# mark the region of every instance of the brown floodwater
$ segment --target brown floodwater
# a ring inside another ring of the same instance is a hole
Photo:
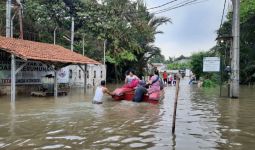
[[[0,97],[0,149],[17,150],[63,149],[112,150],[127,150],[138,149],[161,150],[169,150],[173,149],[180,150],[201,150],[208,149],[223,150],[227,149],[246,150],[252,150],[255,146],[255,88],[243,86],[241,89],[241,98],[238,100],[233,100],[226,98],[219,98],[219,91],[217,88],[213,89],[203,89],[188,85],[188,80],[182,80],[178,104],[176,128],[176,134],[172,136],[171,131],[175,87],[167,87],[165,90],[165,98],[162,104],[155,105],[144,103],[136,103],[124,101],[117,102],[106,96],[105,101],[103,105],[94,105],[90,103],[94,93],[93,89],[89,89],[85,96],[82,89],[73,89],[68,96],[56,98],[50,97],[37,97],[17,96],[16,104],[11,104],[9,96]],[[112,90],[118,85],[109,85]]]

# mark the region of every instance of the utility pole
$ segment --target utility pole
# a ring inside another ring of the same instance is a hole
[[[104,40],[104,59],[103,57],[104,65],[105,65],[106,60],[105,56],[106,52],[106,48],[107,40]]]
[[[85,41],[84,37],[85,39],[84,34],[82,40],[82,44],[83,50],[82,48],[83,51],[82,53],[84,57],[85,53]]]
[[[18,14],[19,12],[19,17],[20,31],[20,39],[23,39],[23,13],[22,15],[23,8],[22,4],[20,0],[16,0],[16,1],[19,5],[19,9],[18,7],[19,11]]]
[[[55,27],[54,32],[54,46],[56,43],[56,33],[57,27]]]
[[[15,86],[16,82],[16,74],[15,76],[16,66],[15,57],[12,53],[11,56],[11,102],[15,102],[16,90]],[[7,0],[6,3],[6,37],[11,37],[11,0]]]
[[[71,17],[72,22],[71,27],[71,51],[73,51],[74,37],[74,17]]]
[[[6,3],[6,37],[11,37],[11,5],[12,1],[11,0],[7,0]]]
[[[230,97],[233,98],[238,98],[239,96],[239,70],[240,52],[240,14],[240,0],[232,0],[233,6],[233,13],[232,32],[233,39],[232,46],[232,50],[231,69],[231,76],[230,93]]]

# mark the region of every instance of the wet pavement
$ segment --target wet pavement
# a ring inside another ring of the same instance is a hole
[[[6,96],[0,98],[0,149],[16,150],[59,149],[120,150],[144,149],[155,150],[167,150],[171,149],[182,150],[214,149],[218,150],[232,149],[243,150],[252,150],[255,146],[255,88],[242,86],[241,91],[241,98],[238,100],[233,100],[226,98],[219,98],[219,91],[217,88],[213,89],[204,89],[188,85],[188,80],[182,80],[178,104],[176,128],[176,134],[172,136],[171,132],[175,87],[167,87],[165,90],[165,98],[162,104],[158,105],[143,103],[136,103],[125,101],[117,102],[106,96],[105,101],[103,105],[94,105],[90,103],[93,96],[93,89],[89,89],[85,97],[82,89],[73,89],[68,96],[55,99],[51,97],[44,98],[40,97],[33,97],[17,96],[17,100],[15,104],[10,104],[10,98]],[[117,85],[110,85],[110,89],[114,89]]]

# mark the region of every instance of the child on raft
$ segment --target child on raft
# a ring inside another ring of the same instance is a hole
[[[95,95],[92,102],[94,104],[103,104],[103,96],[105,93],[111,96],[114,95],[107,89],[106,84],[104,80],[102,81],[101,82],[100,86],[97,87],[95,93]]]

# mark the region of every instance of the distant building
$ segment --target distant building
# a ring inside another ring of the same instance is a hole
[[[102,80],[106,80],[106,67],[103,65],[87,65],[87,86],[90,87],[98,86]],[[65,68],[68,68],[69,84],[72,87],[84,87],[84,74],[80,67],[76,65],[72,65]],[[83,68],[85,67],[83,66],[82,66]]]
[[[178,60],[174,61],[174,63],[178,63],[180,64],[187,63],[188,63],[192,60],[189,58],[185,58]]]
[[[167,70],[167,65],[162,63],[150,63],[152,64],[148,64],[148,68],[151,72],[155,67],[157,68],[159,72],[165,72],[163,71]]]
[[[95,86],[99,84],[102,79],[106,80],[105,79],[106,75],[104,65],[92,59],[71,51],[63,47],[56,45],[25,40],[4,37],[0,36],[0,95],[11,94],[13,99],[15,99],[15,93],[25,93],[29,94],[32,91],[36,91],[49,90],[44,86],[51,84],[53,88],[59,86],[55,83],[60,83],[59,88],[67,86],[66,84],[73,86],[84,87],[84,74],[82,70],[79,66],[80,64],[83,68],[87,64],[87,85]],[[58,96],[57,90],[54,90],[54,95]],[[68,67],[67,65],[69,64],[74,64]],[[16,82],[10,82],[14,80],[15,78]],[[15,57],[11,57],[12,53]]]

